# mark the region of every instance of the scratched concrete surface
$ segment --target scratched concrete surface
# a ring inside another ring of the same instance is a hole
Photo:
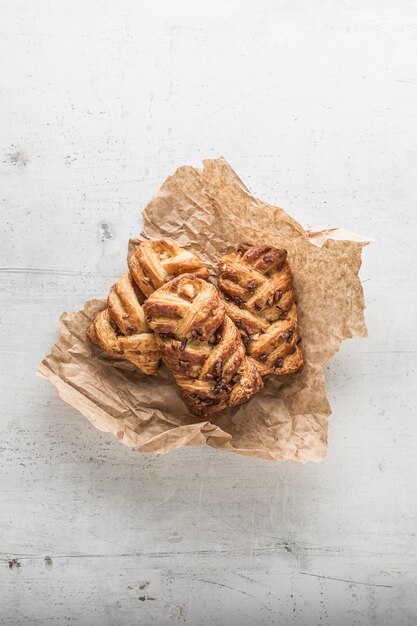
[[[160,1],[3,0],[0,7],[1,53],[1,246],[0,250],[1,330],[0,624],[27,624],[240,626],[275,625],[412,625],[417,621],[416,555],[416,263],[417,135],[416,2],[407,1],[262,0]],[[175,166],[223,154],[257,195],[284,207],[305,225],[340,225],[378,240],[364,252],[363,274],[370,339],[348,341],[326,370],[332,412],[328,458],[319,465],[273,464],[201,448],[180,450],[167,456],[140,455],[94,429],[79,413],[64,404],[47,384],[33,376],[37,364],[57,337],[59,312],[78,309],[89,297],[105,296],[113,280],[123,272],[127,238],[140,229],[140,210]]]

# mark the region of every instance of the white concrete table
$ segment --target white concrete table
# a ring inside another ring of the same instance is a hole
[[[182,623],[192,626],[231,625],[412,625],[417,621],[416,478],[416,227],[417,71],[416,62],[417,4],[407,1],[262,0],[158,1],[3,0],[0,9],[1,49],[1,258],[0,567],[0,624],[159,625]],[[319,465],[274,464],[195,447],[163,456],[141,455],[94,429],[85,418],[63,403],[48,384],[34,376],[36,365],[57,337],[59,313],[80,308],[86,299],[105,296],[112,281],[124,271],[127,239],[140,230],[140,211],[168,174],[180,165],[223,154],[257,196],[284,207],[304,225],[339,225],[378,240],[365,250],[362,277],[366,290],[369,339],[348,341],[325,370],[332,409],[328,458]]]

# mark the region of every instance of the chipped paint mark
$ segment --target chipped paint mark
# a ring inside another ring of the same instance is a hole
[[[53,561],[51,557],[49,556],[45,556],[44,558],[45,568],[49,570],[52,569],[53,563]]]
[[[144,590],[148,588],[150,584],[150,581],[147,581],[143,584],[139,585],[139,589],[142,590]]]
[[[77,160],[77,157],[69,155],[66,155],[64,159],[64,164],[67,166],[71,166],[72,163]]]
[[[111,226],[105,222],[100,223],[101,235],[101,241],[104,242],[108,240],[111,240],[113,236],[111,228]]]
[[[6,153],[6,158],[3,163],[9,163],[16,167],[22,168],[26,166],[28,162],[28,157],[24,150],[18,148],[16,145],[12,144],[10,147],[10,152]]]

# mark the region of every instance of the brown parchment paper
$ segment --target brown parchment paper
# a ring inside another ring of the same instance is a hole
[[[242,241],[270,244],[288,249],[298,302],[299,319],[306,365],[300,374],[266,380],[264,389],[243,406],[232,408],[204,422],[199,422],[187,412],[169,372],[163,367],[155,378],[142,375],[129,363],[113,359],[89,343],[85,332],[96,314],[106,306],[105,300],[91,300],[78,312],[61,315],[61,336],[38,368],[38,374],[49,380],[64,400],[82,413],[100,430],[111,432],[126,445],[145,452],[164,453],[181,446],[206,444],[241,454],[277,461],[290,459],[302,462],[321,460],[326,454],[328,421],[330,410],[324,383],[323,366],[338,350],[342,340],[354,336],[366,336],[363,290],[358,276],[362,248],[369,240],[340,229],[304,229],[283,210],[254,198],[224,158],[204,161],[204,168],[182,167],[166,180],[157,194],[144,210],[144,228],[140,236],[129,243],[129,255],[143,238],[170,237],[196,254],[213,269],[220,256]]]

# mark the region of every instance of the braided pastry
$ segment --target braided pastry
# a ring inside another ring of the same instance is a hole
[[[225,308],[215,287],[192,274],[186,274],[172,280],[155,291],[144,304],[144,310],[147,322],[157,335],[157,340],[165,364],[173,373],[186,404],[191,412],[200,417],[204,417],[245,401],[264,385],[254,363],[246,357],[245,349],[235,325],[225,313]]]
[[[159,368],[160,354],[154,335],[146,323],[139,299],[143,298],[134,282],[130,273],[126,273],[113,285],[108,298],[108,308],[98,314],[88,330],[88,335],[91,341],[96,344],[113,357],[127,360],[133,363],[141,371],[146,374],[155,374]]]
[[[210,273],[193,254],[182,249],[175,243],[168,240],[149,240],[141,243],[135,253],[129,260],[130,271],[120,278],[112,288],[108,298],[108,308],[97,316],[87,332],[90,340],[114,357],[128,360],[138,367],[144,374],[155,374],[158,369],[161,356],[154,335],[146,323],[141,303],[160,285],[181,273],[192,272],[196,275],[206,279]]]
[[[183,249],[174,242],[167,239],[165,240],[150,240],[141,243],[135,253],[129,258],[129,268],[135,281],[145,296],[149,297],[152,293],[166,282],[176,276],[187,273],[191,273],[200,278],[205,279],[209,277],[209,272],[199,259],[189,252]]]
[[[243,243],[233,252],[223,257],[219,264],[219,285],[225,300],[226,311],[240,331],[249,356],[254,359],[259,371],[262,375],[273,374],[278,375],[298,372],[303,367],[303,355],[298,345],[300,341],[295,298],[290,268],[288,264],[286,250],[264,245],[254,245]]]

